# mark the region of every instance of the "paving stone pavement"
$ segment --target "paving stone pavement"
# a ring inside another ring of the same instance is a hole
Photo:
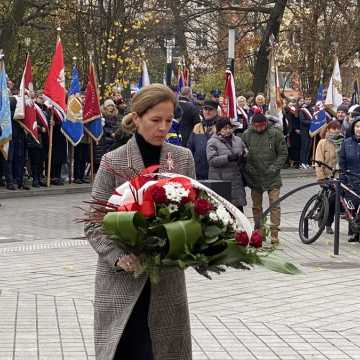
[[[192,270],[186,270],[191,319],[193,346],[193,359],[225,360],[300,359],[360,359],[360,259],[360,244],[350,244],[346,242],[346,224],[342,224],[340,256],[332,256],[333,247],[332,238],[325,235],[312,245],[302,245],[296,231],[301,207],[316,189],[309,189],[295,195],[283,204],[283,209],[280,254],[301,267],[303,274],[294,277],[268,272],[259,268],[246,272],[233,270],[209,280],[201,277]],[[1,200],[0,217],[0,360],[67,360],[94,359],[93,332],[93,292],[96,255],[82,237],[82,225],[74,223],[72,219],[81,217],[81,211],[75,207],[88,197],[85,193],[31,198]],[[311,179],[287,179],[282,192],[311,181]],[[248,207],[245,212],[250,215],[251,211]]]

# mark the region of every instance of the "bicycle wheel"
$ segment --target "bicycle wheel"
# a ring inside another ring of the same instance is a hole
[[[305,244],[311,244],[319,238],[323,231],[325,227],[329,212],[329,203],[327,195],[323,190],[321,192],[311,197],[304,207],[300,217],[299,226],[298,230],[301,241]]]

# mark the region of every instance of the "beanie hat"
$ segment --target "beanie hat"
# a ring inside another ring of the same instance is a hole
[[[113,100],[111,99],[106,99],[104,102],[104,106],[105,108],[109,106],[111,106],[116,107],[116,106]]]
[[[229,125],[232,126],[232,125],[229,118],[223,117],[217,119],[215,125],[217,133],[218,132],[220,132],[224,127]]]
[[[341,104],[337,109],[337,111],[342,111],[346,113],[348,112],[349,108],[349,107],[344,104]]]
[[[252,119],[252,122],[255,123],[263,122],[267,122],[267,120],[268,120],[264,114],[260,113],[256,113]]]
[[[215,101],[211,100],[207,100],[205,101],[204,102],[204,107],[212,108],[213,109],[217,110],[217,109],[219,105],[219,103]]]

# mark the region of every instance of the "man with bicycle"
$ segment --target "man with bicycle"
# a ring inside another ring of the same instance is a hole
[[[352,188],[355,193],[360,194],[360,115],[354,118],[353,119],[351,129],[351,136],[345,139],[341,147],[340,152],[340,162],[339,160],[340,169],[345,173],[342,176],[342,181]],[[349,221],[348,242],[359,242],[359,232],[355,233],[353,228]],[[359,199],[353,195],[348,197],[348,201],[350,199],[356,210],[359,207],[360,203]]]

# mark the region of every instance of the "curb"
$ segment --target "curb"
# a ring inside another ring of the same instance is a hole
[[[67,194],[71,194],[90,193],[91,189],[91,185],[87,184],[82,185],[70,184],[72,185],[57,186],[53,186],[49,188],[32,189],[28,190],[14,191],[3,189],[0,190],[0,199],[9,199],[29,197],[40,196],[49,196]]]

